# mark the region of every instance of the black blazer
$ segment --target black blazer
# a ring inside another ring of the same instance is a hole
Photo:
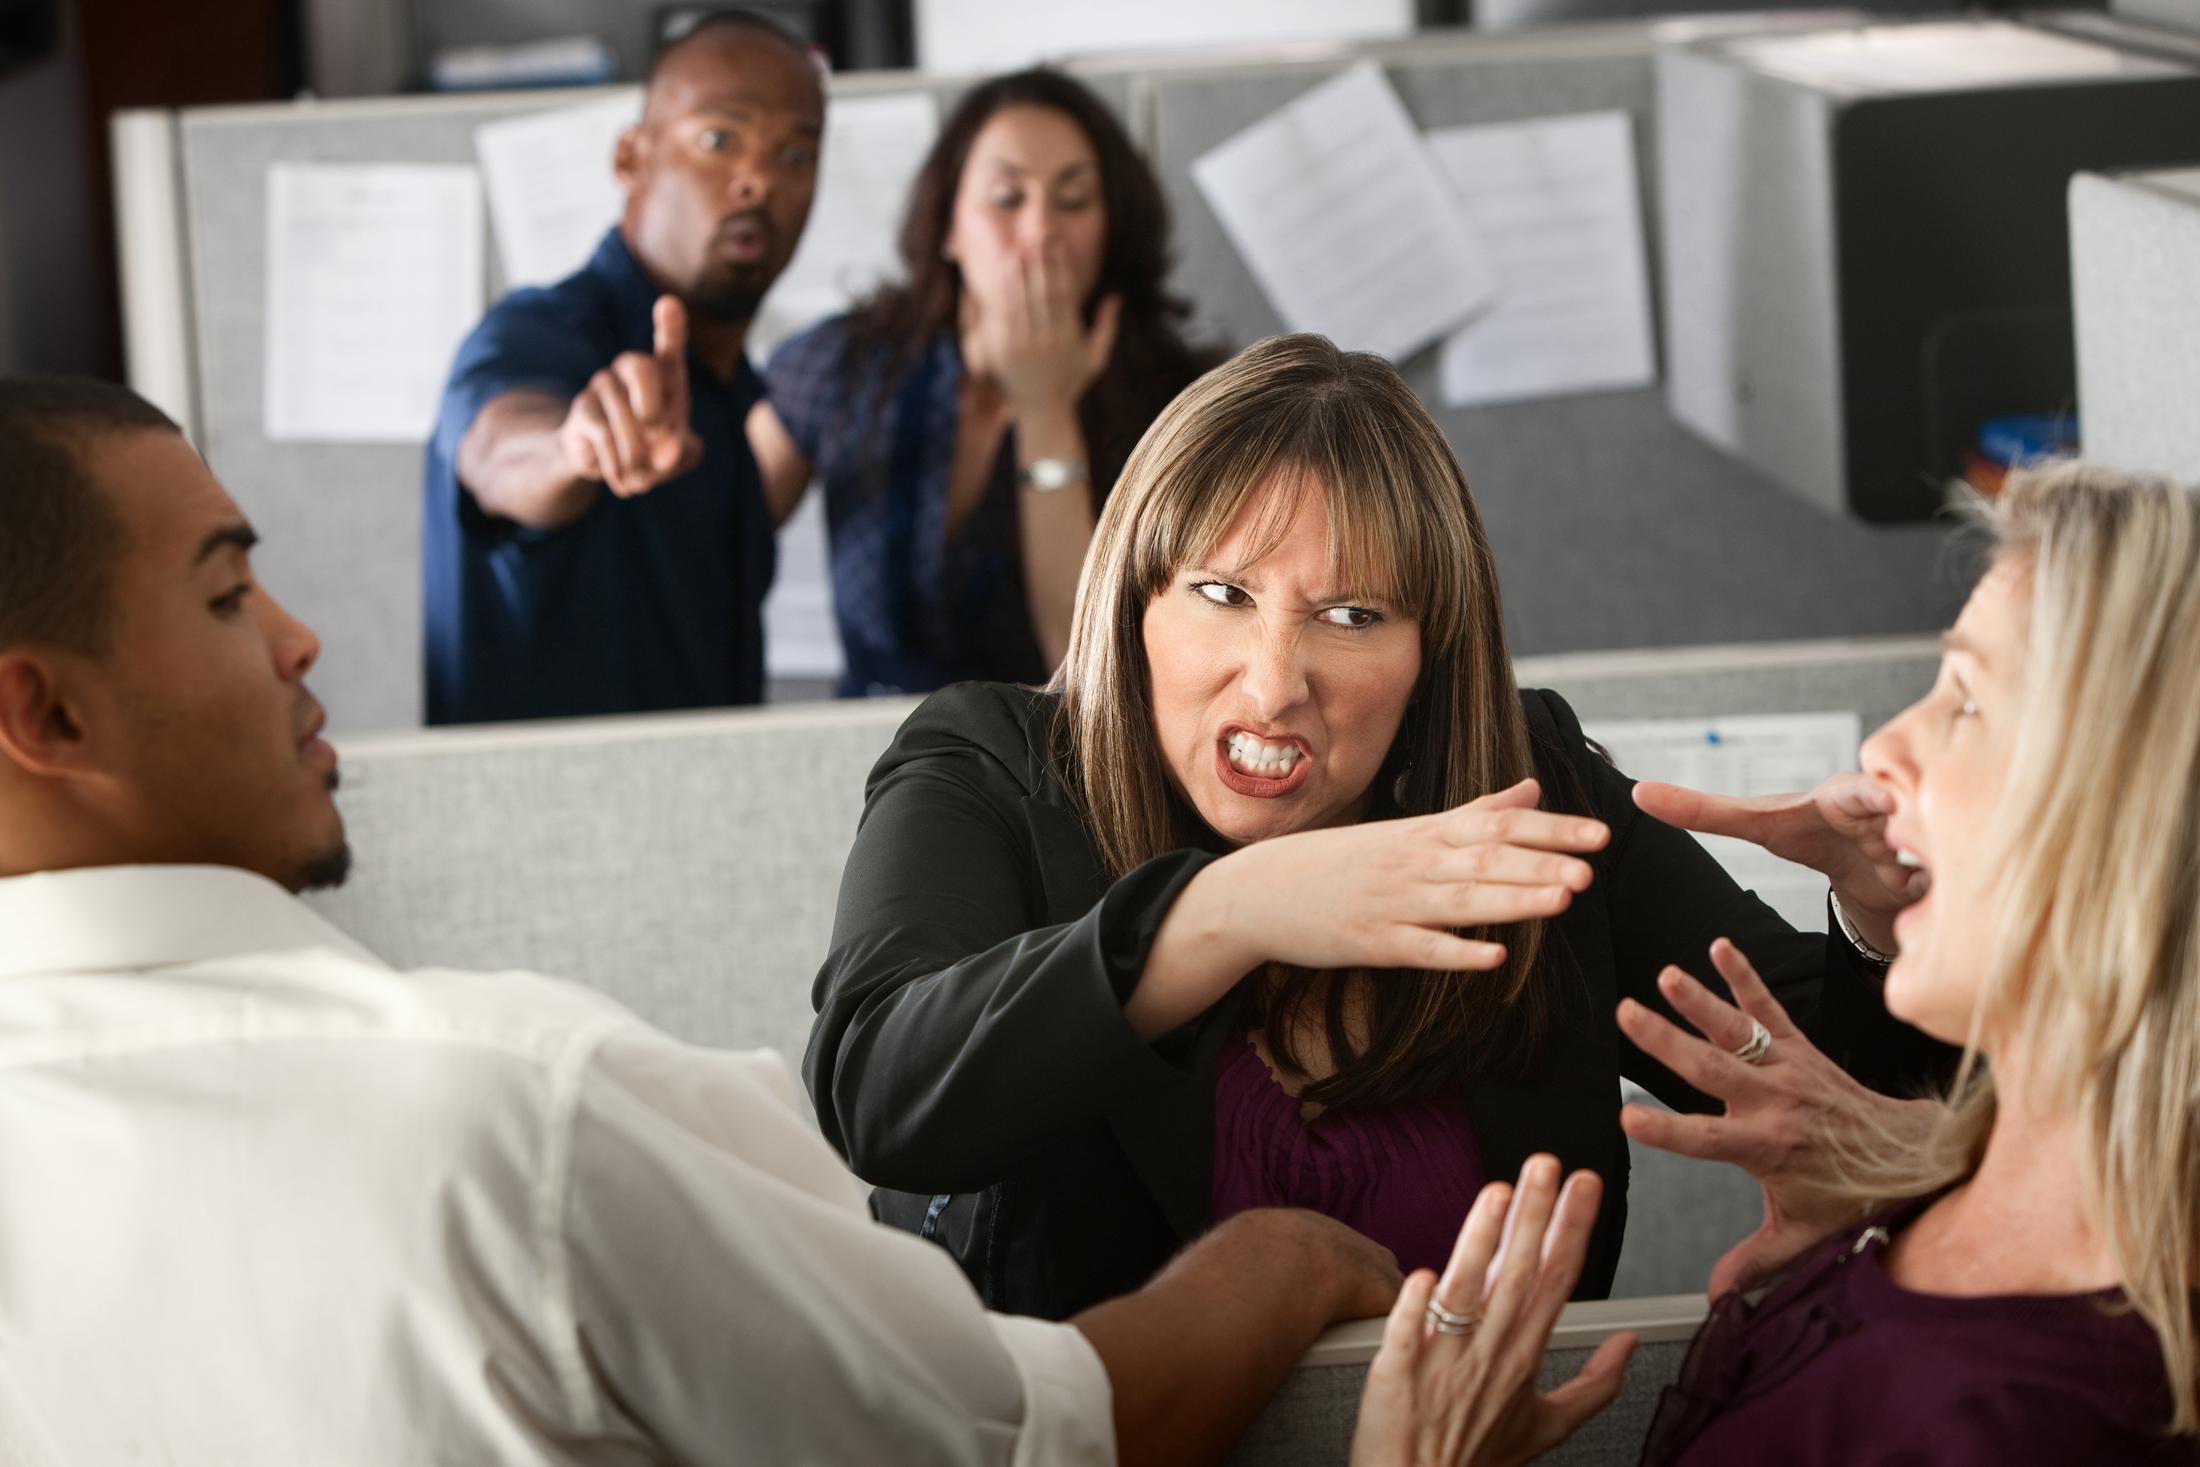
[[[1186,849],[1155,858],[1112,884],[1052,765],[1048,730],[1059,699],[1006,684],[959,684],[934,695],[910,717],[871,774],[864,817],[841,883],[833,943],[813,990],[818,1016],[803,1068],[825,1135],[874,1186],[879,1217],[948,1245],[992,1308],[1058,1319],[1140,1285],[1210,1221],[1214,1060],[1232,1030],[1237,992],[1173,1034],[1142,1044],[1122,1015],[1153,936],[1177,892],[1214,854]],[[1722,992],[1707,946],[1723,934],[1745,951],[1796,1020],[1867,1084],[1905,1086],[1941,1062],[1936,1045],[1884,1015],[1876,972],[1838,935],[1799,934],[1729,876],[1691,837],[1639,813],[1628,780],[1588,748],[1570,708],[1553,692],[1522,694],[1547,805],[1595,815],[1613,828],[1590,887],[1555,924],[1554,961],[1568,961],[1543,1059],[1531,1079],[1470,1082],[1467,1103],[1490,1177],[1509,1178],[1538,1149],[1603,1176],[1606,1197],[1575,1297],[1608,1295],[1625,1224],[1628,1147],[1617,1118],[1622,1074],[1681,1110],[1717,1106],[1625,1040],[1613,1016],[1623,994],[1671,1015],[1653,980],[1675,962]]]

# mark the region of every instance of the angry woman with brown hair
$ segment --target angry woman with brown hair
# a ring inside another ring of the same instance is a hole
[[[1835,1056],[1871,1079],[1894,1081],[1915,1056],[1879,1006],[1876,970],[1845,937],[1795,933],[1686,835],[1636,811],[1627,779],[1591,750],[1563,699],[1514,687],[1491,553],[1464,476],[1440,431],[1388,362],[1300,335],[1268,340],[1207,375],[1170,405],[1134,451],[1096,532],[1064,667],[1048,690],[971,683],[941,692],[910,718],[874,771],[825,966],[805,1072],[825,1133],[875,1186],[879,1215],[949,1245],[995,1307],[1055,1317],[1138,1283],[1211,1222],[1251,1206],[1308,1206],[1385,1243],[1406,1269],[1442,1263],[1479,1188],[1543,1151],[1606,1182],[1578,1292],[1608,1293],[1624,1227],[1628,1149],[1618,1121],[1622,1074],[1683,1109],[1713,1104],[1628,1042],[1613,1020],[1622,995],[1670,1013],[1654,981],[1668,963],[1703,971],[1713,937],[1731,936]],[[1835,878],[1844,906],[1885,920],[1902,901],[1865,870]]]

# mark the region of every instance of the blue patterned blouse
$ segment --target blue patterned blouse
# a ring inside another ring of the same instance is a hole
[[[812,464],[825,496],[835,608],[846,664],[837,693],[852,696],[928,691],[962,679],[1040,683],[1049,675],[1030,620],[1021,578],[1013,428],[1005,439],[981,500],[949,535],[947,505],[963,369],[954,333],[943,333],[911,361],[895,364],[890,348],[856,350],[849,346],[846,317],[834,317],[779,347],[765,373],[767,395],[782,423]]]

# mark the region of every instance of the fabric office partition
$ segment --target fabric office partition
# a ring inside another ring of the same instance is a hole
[[[2200,423],[2191,406],[2200,398],[2200,282],[2193,265],[2200,257],[2200,168],[2110,176],[2079,174],[2068,191],[2083,448],[2088,458],[2129,470],[2167,473],[2187,482],[2200,481]]]

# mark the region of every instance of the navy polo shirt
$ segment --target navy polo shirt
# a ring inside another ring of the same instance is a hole
[[[486,403],[509,390],[533,387],[569,399],[623,351],[652,351],[655,287],[614,228],[582,271],[550,288],[516,290],[494,306],[463,343],[454,362],[426,459],[423,558],[427,722],[437,724],[636,712],[762,701],[764,682],[761,606],[774,572],[775,537],[744,423],[763,388],[744,357],[729,383],[689,356],[691,424],[705,448],[698,468],[631,499],[603,490],[580,518],[551,530],[534,529],[486,512],[456,477],[458,444]]]

